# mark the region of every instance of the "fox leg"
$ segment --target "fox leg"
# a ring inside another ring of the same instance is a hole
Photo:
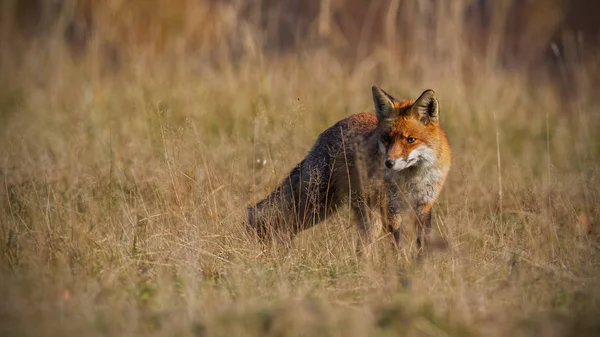
[[[381,210],[382,219],[384,228],[393,235],[393,244],[396,249],[400,249],[400,243],[402,236],[402,232],[403,216],[401,210],[402,206],[398,197],[398,193],[397,186],[393,185],[388,185],[385,195],[382,195]]]
[[[417,232],[417,238],[416,242],[418,250],[421,250],[425,243],[427,235],[431,232],[432,217],[432,213],[431,208],[429,208],[423,212],[422,216],[418,219],[416,224]]]
[[[382,227],[390,234],[392,234],[393,238],[392,242],[394,247],[399,250],[400,246],[400,242],[402,237],[402,221],[403,217],[400,213],[391,208],[389,202],[382,204],[380,212],[382,220]]]
[[[400,243],[402,236],[402,216],[399,214],[390,214],[388,219],[388,223],[387,227],[389,232],[392,233],[393,237],[393,243],[395,248],[398,249],[400,248]]]
[[[352,203],[351,207],[356,218],[358,227],[359,237],[356,251],[359,256],[365,255],[370,256],[372,251],[371,247],[381,232],[382,222],[380,218],[370,208],[367,202],[356,197]]]
[[[370,255],[370,246],[374,239],[374,235],[372,233],[369,219],[368,210],[364,207],[356,206],[352,207],[354,215],[356,219],[357,223],[359,237],[358,240],[356,250],[357,255],[361,256],[366,255]]]

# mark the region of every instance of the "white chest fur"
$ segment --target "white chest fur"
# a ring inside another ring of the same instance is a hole
[[[417,165],[401,171],[386,170],[384,179],[389,189],[391,199],[395,200],[395,204],[404,205],[402,208],[409,207],[413,207],[428,204],[434,201],[437,196],[439,187],[439,182],[443,177],[443,171],[437,167],[429,165]]]

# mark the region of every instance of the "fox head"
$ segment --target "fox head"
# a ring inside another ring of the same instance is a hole
[[[384,157],[384,164],[387,169],[395,171],[401,171],[411,167],[416,167],[422,165],[430,166],[435,165],[438,157],[440,143],[444,136],[439,124],[439,105],[434,91],[430,89],[423,92],[417,100],[397,100],[377,86],[373,86],[372,90],[375,109],[378,121],[377,134],[379,138],[379,148]]]

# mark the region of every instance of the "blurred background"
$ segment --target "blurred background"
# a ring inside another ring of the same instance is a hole
[[[396,66],[412,74],[435,65],[435,71],[467,81],[470,73],[486,67],[518,72],[532,79],[550,80],[560,88],[563,94],[571,94],[577,90],[573,72],[565,70],[566,65],[585,65],[595,81],[598,77],[597,55],[600,44],[600,3],[592,0],[521,0],[507,1],[477,0],[442,1],[428,0],[385,0],[363,1],[327,0],[251,1],[219,0],[128,1],[56,0],[3,0],[0,8],[2,15],[2,69],[14,71],[24,66],[27,53],[64,46],[69,52],[64,56],[76,61],[91,56],[98,71],[116,73],[145,61],[175,63],[183,59],[201,69],[207,67],[217,67],[259,57],[274,58],[290,55],[305,55],[317,50],[331,52],[338,61],[351,67],[378,53],[388,53]]]

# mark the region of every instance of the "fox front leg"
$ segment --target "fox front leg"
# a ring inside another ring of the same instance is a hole
[[[384,203],[382,203],[382,207],[381,211],[382,215],[382,218],[384,222],[384,226],[387,230],[387,231],[393,235],[393,243],[396,249],[400,248],[400,243],[402,236],[402,229],[403,217],[401,213],[401,206],[399,201],[397,197],[398,193],[394,187],[390,187]]]
[[[354,214],[357,224],[359,236],[356,250],[357,256],[372,256],[372,246],[378,237],[382,229],[383,221],[375,211],[377,208],[373,209],[372,207],[371,199],[360,191],[352,191],[351,196],[351,204],[350,206]]]
[[[387,227],[389,232],[392,233],[394,246],[398,249],[400,248],[400,243],[402,236],[402,216],[399,214],[390,214],[388,217],[388,222]]]
[[[425,243],[427,235],[431,232],[432,218],[432,213],[431,209],[427,209],[423,214],[417,221],[416,225],[417,231],[417,238],[416,243],[419,250],[422,248]]]

